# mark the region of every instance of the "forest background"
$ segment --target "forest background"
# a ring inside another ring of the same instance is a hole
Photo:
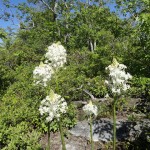
[[[14,3],[7,0],[3,0],[0,15],[1,22],[0,35],[1,40],[0,49],[0,132],[0,148],[9,150],[24,149],[40,149],[41,145],[38,142],[42,135],[47,132],[47,128],[38,110],[41,100],[47,95],[42,87],[33,85],[33,70],[40,62],[44,60],[43,56],[48,48],[52,43],[60,41],[67,51],[67,62],[65,70],[61,70],[58,76],[59,89],[55,89],[55,82],[52,81],[51,85],[58,93],[64,97],[69,105],[68,119],[64,119],[64,127],[70,128],[76,124],[76,108],[71,102],[79,100],[86,101],[90,97],[83,91],[87,90],[97,98],[103,98],[109,92],[104,83],[106,76],[105,67],[109,65],[114,57],[120,62],[124,64],[128,67],[128,71],[134,77],[130,83],[132,88],[129,93],[131,97],[149,97],[150,93],[149,89],[150,85],[150,4],[149,0],[90,0],[85,1],[75,0],[29,0],[18,3]],[[51,130],[56,131],[58,128],[54,121]],[[146,110],[145,113],[149,119],[150,115]],[[8,28],[5,27],[9,21]]]

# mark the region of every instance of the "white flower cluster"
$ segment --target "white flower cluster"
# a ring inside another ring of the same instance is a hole
[[[51,79],[51,77],[54,72],[53,73],[53,68],[48,64],[44,64],[41,62],[39,66],[35,67],[34,71],[33,72],[33,76],[35,84],[41,84],[45,86],[47,86],[47,82]]]
[[[45,59],[46,57],[51,63],[52,67],[54,67],[56,69],[62,67],[63,67],[63,66],[66,62],[66,55],[67,57],[66,51],[64,47],[58,43],[56,43],[52,44],[52,45],[48,47],[48,51],[45,55]]]
[[[54,73],[54,71],[61,67],[63,67],[64,63],[66,63],[66,56],[67,56],[65,48],[59,43],[56,43],[52,44],[52,45],[48,47],[48,51],[45,55],[46,61],[45,59],[45,63],[41,63],[39,66],[35,67],[34,71],[33,72],[33,76],[35,84],[40,84],[44,86],[47,86],[48,81],[50,81],[53,73]]]
[[[51,90],[51,91],[49,96],[45,96],[47,97],[41,101],[41,104],[39,110],[41,115],[46,114],[47,114],[46,120],[47,122],[51,122],[54,118],[58,120],[59,120],[59,119],[61,115],[61,114],[66,113],[67,108],[68,110],[67,104],[65,100],[60,95],[56,94]]]
[[[96,117],[98,112],[97,106],[92,104],[92,101],[89,102],[89,103],[84,106],[83,107],[83,111],[88,115],[92,115],[93,113]]]
[[[112,93],[116,94],[120,95],[118,94],[121,94],[122,91],[125,91],[130,88],[130,85],[127,84],[127,81],[133,77],[128,73],[125,72],[125,70],[127,67],[123,64],[119,64],[116,59],[113,59],[113,63],[107,67],[106,66],[106,70],[110,71],[109,72],[109,76],[110,78],[109,82],[108,80],[105,80],[105,83],[108,84],[108,85],[111,89]]]

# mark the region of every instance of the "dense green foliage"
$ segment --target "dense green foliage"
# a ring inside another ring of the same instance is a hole
[[[51,86],[60,94],[64,97],[70,106],[67,116],[63,123],[64,127],[70,128],[76,123],[76,109],[72,102],[76,100],[86,100],[90,98],[83,90],[89,90],[95,97],[100,98],[104,97],[107,93],[107,89],[104,83],[106,77],[105,68],[111,61],[114,56],[121,62],[128,66],[128,70],[135,78],[131,82],[132,88],[130,92],[133,97],[141,97],[150,98],[150,92],[148,88],[150,81],[150,11],[150,4],[148,0],[136,0],[128,3],[127,0],[120,1],[116,0],[116,5],[119,13],[124,12],[124,17],[115,13],[111,12],[109,8],[105,6],[105,1],[93,2],[89,4],[85,2],[75,1],[70,0],[66,1],[46,0],[44,4],[39,0],[28,0],[27,4],[20,4],[16,6],[18,13],[15,14],[22,20],[19,29],[14,33],[0,28],[0,38],[4,41],[0,46],[0,132],[0,149],[14,150],[19,149],[40,149],[39,141],[41,137],[47,130],[44,120],[40,115],[38,110],[40,102],[46,95],[46,91],[41,87],[33,85],[33,70],[43,58],[47,47],[56,41],[60,41],[65,46],[68,55],[66,69],[60,71],[58,75],[58,82],[59,86],[57,90],[53,80]],[[11,19],[9,14],[4,14],[3,19],[7,20]],[[58,128],[54,122],[52,129],[54,132]],[[11,5],[5,1],[5,6],[11,9]]]

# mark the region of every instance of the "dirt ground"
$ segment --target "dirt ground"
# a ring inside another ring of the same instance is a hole
[[[68,135],[65,139],[66,145],[66,149],[69,150],[91,150],[91,146],[90,141],[89,141],[82,137],[72,136],[74,135]],[[51,133],[51,150],[62,150],[60,136],[58,132],[54,133]],[[108,143],[94,142],[94,150],[113,150],[112,145],[112,143]],[[42,146],[43,150],[46,150],[48,141],[47,139],[47,135],[44,135],[40,141],[40,142]],[[119,143],[118,145],[117,143],[117,150],[127,150],[123,148],[122,147],[123,143]]]
[[[67,150],[89,150],[91,149],[91,145],[89,140],[88,142],[85,138],[81,137],[77,137],[70,134],[69,135],[68,134],[66,138],[65,136],[65,141]],[[61,146],[61,142],[60,135],[57,131],[56,133],[51,133],[51,150],[62,150]],[[41,138],[40,142],[42,146],[43,149],[46,150],[48,140],[47,135],[45,135]],[[101,150],[103,146],[103,144],[99,142],[94,142],[94,149],[97,150]]]

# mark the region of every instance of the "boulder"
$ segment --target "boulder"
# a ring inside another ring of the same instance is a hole
[[[141,121],[133,122],[121,119],[119,119],[118,121],[117,119],[116,126],[117,130],[116,131],[117,141],[123,141],[127,140],[132,141],[136,140],[146,128],[149,128],[150,130],[150,121],[145,119],[146,120]],[[97,141],[106,142],[112,141],[113,133],[113,123],[112,119],[100,118],[102,119],[97,120],[93,122],[93,141]],[[70,130],[68,131],[75,136],[80,136],[85,138],[88,140],[90,140],[90,129],[88,121],[79,121],[76,126]]]

